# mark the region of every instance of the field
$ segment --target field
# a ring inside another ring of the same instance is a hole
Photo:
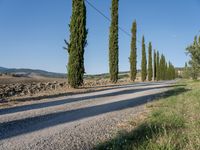
[[[145,105],[149,113],[140,120],[137,120],[137,126],[131,131],[123,131],[119,133],[116,137],[111,140],[104,143],[98,145],[96,149],[110,149],[119,150],[123,149],[128,150],[138,149],[141,150],[153,150],[157,149],[166,150],[166,149],[171,150],[195,150],[200,149],[200,98],[200,81],[185,81],[178,82],[178,83],[175,89],[167,92],[155,102],[150,103]],[[135,124],[135,120],[131,120],[129,124]]]

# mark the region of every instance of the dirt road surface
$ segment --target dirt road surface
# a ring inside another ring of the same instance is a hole
[[[109,88],[94,92],[53,98],[27,102],[20,104],[20,105],[9,108],[0,109],[0,150],[57,150],[55,149],[64,150],[82,150],[93,149],[96,144],[109,139],[119,130],[117,124],[130,119],[141,112],[145,110],[145,104],[152,100],[157,96],[173,87],[174,81],[165,81],[167,82],[145,83],[139,83],[131,85],[126,85]]]

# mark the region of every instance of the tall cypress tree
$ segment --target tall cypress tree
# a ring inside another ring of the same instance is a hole
[[[111,82],[116,83],[118,80],[118,48],[119,50],[118,45],[118,0],[112,0],[111,17],[112,19],[110,29],[109,46],[109,64],[110,80]]]
[[[156,72],[156,78],[158,82],[160,79],[160,63],[159,65],[160,61],[159,51],[157,51],[157,53],[156,58],[157,56],[156,61],[156,69],[157,67]]]
[[[81,86],[83,83],[83,76],[85,71],[84,66],[84,49],[86,45],[87,41],[86,38],[87,38],[86,19],[86,9],[84,0],[72,0],[72,13],[70,25],[70,39],[69,43],[65,40],[67,47],[64,48],[67,49],[67,50],[69,54],[68,66],[68,82],[71,87],[76,88],[79,86]]]
[[[151,81],[152,81],[153,72],[152,65],[152,45],[150,41],[148,51],[148,80]]]
[[[163,80],[164,80],[165,72],[165,59],[163,54],[162,53],[160,60],[159,68],[160,70],[160,79]]]
[[[165,61],[165,80],[168,80],[168,76],[167,72],[168,70],[168,64],[166,60]]]
[[[169,66],[167,62],[166,63],[166,80],[170,80],[169,77]]]
[[[171,80],[176,78],[176,72],[175,67],[171,64],[173,63],[169,62],[168,68],[168,72],[169,78],[168,76],[169,80]]]
[[[136,43],[137,37],[136,32],[137,34],[137,25],[135,20],[132,25],[132,31],[131,29],[132,35],[131,46],[130,59],[129,57],[130,65],[130,79],[133,81],[135,81],[137,72],[137,59],[136,61],[137,57],[137,48]]]
[[[155,82],[156,79],[156,57],[157,59],[156,54],[156,50],[154,50],[154,71],[153,75],[154,77],[153,76]]]
[[[141,70],[141,80],[144,81],[146,80],[147,74],[147,63],[146,56],[145,41],[145,40],[143,35],[142,42],[142,55]]]
[[[173,64],[172,66],[171,62],[169,62],[169,73],[170,77],[169,75],[171,81],[173,78]]]

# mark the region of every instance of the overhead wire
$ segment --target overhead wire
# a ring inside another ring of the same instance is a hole
[[[107,16],[101,11],[90,2],[87,0],[84,1],[97,12],[107,20],[110,22],[111,22],[111,19]],[[120,26],[117,27],[119,27],[119,31],[120,30],[125,34],[130,37],[131,37],[131,34],[124,29]],[[137,42],[142,43],[140,41]]]
[[[86,3],[98,13],[102,16],[107,20],[110,22],[113,21],[107,16],[100,10],[96,7],[90,2],[87,0],[85,0]],[[119,30],[128,36],[131,37],[131,34],[120,26],[118,26]],[[136,41],[141,44],[143,43],[139,40]],[[148,48],[146,45],[145,47],[148,49]]]

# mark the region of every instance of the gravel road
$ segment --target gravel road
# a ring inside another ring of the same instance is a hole
[[[92,149],[97,144],[103,141],[110,139],[116,132],[120,130],[117,125],[124,121],[128,120],[143,111],[144,111],[146,103],[152,100],[159,94],[167,90],[173,86],[174,81],[165,81],[167,82],[145,83],[139,83],[131,85],[126,85],[109,88],[99,91],[88,93],[74,95],[41,100],[35,101],[25,102],[19,105],[10,108],[0,109],[0,150],[54,150],[58,149],[65,150],[85,150]]]

